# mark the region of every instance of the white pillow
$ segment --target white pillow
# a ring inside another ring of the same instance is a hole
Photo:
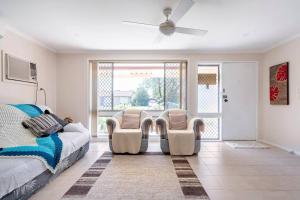
[[[68,124],[63,128],[65,132],[76,132],[85,133],[90,131],[87,129],[79,122],[80,123],[70,123]]]

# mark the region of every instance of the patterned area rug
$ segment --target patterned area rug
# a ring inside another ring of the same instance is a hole
[[[140,199],[144,200],[151,199],[171,200],[184,199],[203,199],[208,200],[209,198],[206,192],[184,156],[171,156],[156,152],[150,152],[140,155],[113,155],[113,158],[110,152],[105,152],[82,176],[66,193],[62,199],[81,199],[88,200],[105,199],[109,200],[120,199],[126,199],[131,200]]]
[[[112,160],[112,156],[111,152],[105,152],[81,177],[75,183],[65,194],[63,198],[70,199],[78,198],[82,198],[86,196],[89,191],[95,183],[107,166],[110,161]]]
[[[175,167],[175,169],[183,194],[190,199],[191,198],[205,199],[209,199],[207,194],[203,187],[198,178],[192,169],[186,158],[182,156],[172,156],[172,160]]]

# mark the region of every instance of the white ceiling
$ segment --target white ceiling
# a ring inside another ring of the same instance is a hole
[[[203,37],[184,35],[177,33],[170,37],[165,37],[161,43],[154,42],[159,30],[130,26],[122,24],[122,20],[137,21],[158,24],[164,20],[162,10],[167,6],[176,7],[178,0],[0,0],[0,16],[11,26],[45,44],[58,52],[88,50],[150,50],[157,49],[217,51],[262,51],[277,43],[292,37],[300,33],[300,0],[198,0],[185,16],[176,25],[193,28],[208,29],[208,34]]]

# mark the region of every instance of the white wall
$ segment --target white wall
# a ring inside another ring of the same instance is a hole
[[[300,54],[300,37],[288,43],[269,51],[263,55],[263,65],[261,75],[260,116],[261,125],[259,138],[265,141],[282,147],[288,150],[294,150],[300,152]],[[290,90],[290,105],[286,106],[282,105],[270,105],[269,96],[269,67],[278,64],[289,61],[290,66],[289,70]]]
[[[145,60],[149,59],[158,60],[175,60],[183,59],[188,60],[188,108],[193,114],[197,114],[197,64],[201,62],[214,62],[216,63],[224,61],[260,61],[260,54],[206,54],[194,53],[166,52],[154,52],[156,51],[148,52],[143,51],[137,52],[132,52],[128,51],[118,52],[111,51],[109,52],[79,53],[71,53],[59,54],[57,61],[58,65],[57,72],[57,111],[60,116],[71,116],[76,121],[82,121],[87,127],[89,119],[89,96],[88,73],[89,73],[88,60],[127,60],[138,59]]]
[[[41,46],[27,38],[11,31],[7,30],[5,34],[4,38],[0,39],[0,49],[11,55],[37,63],[37,70],[38,76],[39,86],[45,88],[47,92],[47,103],[55,112],[56,108],[56,54],[48,49]],[[0,104],[17,103],[35,103],[35,85],[15,83],[2,82],[2,78],[0,83]],[[40,92],[38,98],[38,103],[43,104],[44,102],[44,97]],[[2,77],[1,70],[0,71],[1,77]]]

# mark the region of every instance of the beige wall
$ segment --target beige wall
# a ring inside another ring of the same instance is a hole
[[[56,108],[56,54],[46,48],[42,47],[31,40],[10,31],[6,31],[4,38],[0,39],[0,49],[11,55],[27,60],[37,63],[37,70],[38,76],[39,86],[45,88],[47,92],[47,103],[55,112]],[[35,85],[25,84],[15,82],[13,83],[3,82],[1,77],[0,86],[0,103],[4,104],[11,103],[35,103]],[[38,103],[43,104],[44,100],[43,96],[40,92],[38,98]],[[2,75],[0,70],[0,74],[2,78]]]
[[[177,52],[131,52],[115,52],[100,52],[84,54],[80,53],[67,54],[59,54],[57,59],[58,63],[57,74],[57,106],[58,114],[62,116],[71,116],[74,120],[83,122],[87,127],[89,120],[89,94],[88,75],[89,71],[88,66],[88,60],[124,60],[139,59],[143,60],[147,59],[160,60],[184,59],[188,61],[188,108],[193,114],[197,114],[197,64],[201,62],[212,62],[216,63],[224,61],[259,61],[261,57],[259,54],[208,54],[192,53],[188,54]]]
[[[264,54],[262,73],[261,91],[260,106],[260,119],[261,123],[260,128],[260,139],[265,141],[282,147],[288,150],[300,152],[300,77],[300,37],[288,43],[273,49]],[[289,62],[290,66],[290,83],[290,105],[286,106],[270,105],[269,100],[269,67],[287,61]]]

